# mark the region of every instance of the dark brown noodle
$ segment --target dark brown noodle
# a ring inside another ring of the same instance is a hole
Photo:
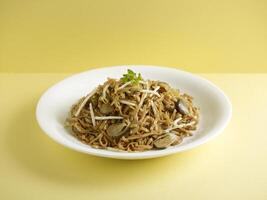
[[[109,79],[102,85],[100,85],[93,91],[85,97],[81,98],[71,109],[70,114],[66,121],[66,125],[71,128],[74,135],[83,142],[93,147],[97,148],[115,150],[121,150],[130,152],[164,148],[181,143],[184,138],[192,135],[192,131],[196,129],[199,117],[199,112],[197,108],[193,106],[192,97],[186,94],[182,94],[177,90],[172,88],[165,82],[147,80],[136,83],[128,82],[124,84],[121,80]]]

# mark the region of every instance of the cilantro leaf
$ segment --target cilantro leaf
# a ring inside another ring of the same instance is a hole
[[[138,73],[138,75],[133,71],[129,69],[127,70],[127,74],[123,74],[123,76],[120,80],[124,83],[131,81],[132,83],[136,84],[140,81],[144,79],[142,78],[140,73]]]

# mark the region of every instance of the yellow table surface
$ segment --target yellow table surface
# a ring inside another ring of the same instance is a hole
[[[35,118],[35,106],[41,94],[50,86],[65,77],[67,74],[2,74],[0,76],[0,159],[0,199],[36,199],[40,200],[55,199],[91,199],[110,199],[121,200],[152,199],[156,200],[179,199],[214,200],[236,199],[249,200],[253,199],[262,200],[267,200],[267,133],[266,129],[267,97],[266,89],[267,83],[267,74],[201,74],[222,88],[231,99],[233,106],[233,117],[228,127],[216,138],[208,143],[189,151],[166,157],[146,160],[130,161],[101,158],[79,153],[59,145],[46,136],[39,128]]]

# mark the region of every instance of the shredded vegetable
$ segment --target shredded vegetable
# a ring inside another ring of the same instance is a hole
[[[199,109],[193,105],[193,98],[187,94],[183,94],[178,90],[173,88],[168,84],[162,81],[144,80],[141,75],[130,70],[120,79],[115,79],[109,78],[106,82],[99,86],[72,106],[69,116],[67,117],[66,124],[72,131],[73,135],[83,142],[95,148],[100,148],[109,150],[133,152],[167,148],[171,146],[179,145],[186,137],[192,136],[194,130],[196,130],[199,120]]]

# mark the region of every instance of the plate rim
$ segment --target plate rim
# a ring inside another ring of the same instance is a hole
[[[160,157],[172,154],[189,150],[198,147],[203,144],[211,140],[220,134],[226,127],[229,123],[231,119],[232,115],[232,105],[229,97],[225,94],[223,90],[209,80],[204,78],[198,74],[194,74],[187,71],[182,70],[178,68],[161,66],[151,65],[117,65],[115,66],[107,66],[103,67],[91,68],[87,70],[81,72],[75,73],[62,79],[46,89],[42,94],[38,101],[35,114],[38,123],[43,132],[56,142],[68,148],[84,153],[91,155],[103,157],[113,158],[120,159],[144,159],[151,158]],[[173,70],[199,80],[211,86],[215,90],[223,96],[224,100],[227,105],[228,111],[223,123],[221,123],[219,127],[216,128],[216,130],[210,131],[209,137],[204,137],[192,143],[190,143],[185,146],[177,147],[173,148],[169,148],[162,150],[149,151],[141,152],[125,152],[97,149],[91,147],[86,149],[79,148],[71,142],[65,138],[62,137],[63,141],[58,139],[54,134],[50,132],[46,126],[42,122],[42,117],[40,111],[40,109],[47,94],[64,83],[65,82],[85,74],[93,72],[102,71],[108,69],[132,68],[136,68],[140,67],[151,68],[156,68],[160,70]]]

